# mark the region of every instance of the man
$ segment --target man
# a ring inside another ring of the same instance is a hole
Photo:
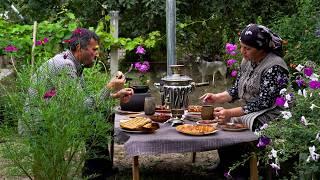
[[[90,68],[94,65],[94,61],[98,54],[98,49],[99,37],[93,32],[83,28],[77,28],[72,34],[71,39],[64,41],[68,43],[70,50],[67,50],[55,56],[43,64],[39,68],[32,78],[32,82],[36,84],[43,84],[50,93],[47,98],[50,98],[50,94],[55,94],[55,83],[53,79],[56,79],[65,73],[67,75],[67,79],[76,80],[79,91],[84,89],[85,84],[82,72],[84,68]],[[88,157],[84,163],[83,176],[92,179],[104,179],[111,174],[111,162],[108,157],[109,153],[106,145],[103,146],[99,145],[93,145],[93,140],[97,135],[93,133],[91,138],[87,139],[86,146]],[[129,101],[133,93],[132,88],[123,88],[125,81],[125,77],[121,72],[117,72],[116,76],[104,87],[99,95],[99,100],[105,100],[108,98],[118,98],[124,103]],[[85,106],[89,109],[95,109],[95,100],[96,98],[88,96],[85,101]],[[23,123],[19,122],[19,133],[25,133],[27,129]],[[30,98],[34,97],[37,93],[36,89],[30,88],[29,91]],[[30,105],[28,105],[28,102],[26,107],[30,109]],[[90,177],[94,175],[94,178]],[[93,153],[94,157],[91,156]]]

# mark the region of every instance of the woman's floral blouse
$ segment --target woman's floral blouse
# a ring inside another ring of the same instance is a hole
[[[256,101],[246,103],[243,107],[244,113],[246,114],[262,110],[270,107],[274,105],[277,96],[279,96],[279,93],[281,89],[286,88],[288,81],[288,71],[282,67],[277,65],[275,65],[262,74],[260,86],[260,90],[259,97]],[[232,96],[232,100],[235,101],[233,100],[239,99],[238,92],[238,87],[239,79],[241,75],[240,70],[239,72],[236,81],[233,87],[231,87],[228,91],[229,95]],[[257,67],[257,65],[253,65],[253,68]]]

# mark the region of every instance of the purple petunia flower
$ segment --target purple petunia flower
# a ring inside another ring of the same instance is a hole
[[[300,87],[304,84],[304,80],[302,79],[297,79],[295,80],[298,86],[299,87]]]
[[[136,50],[136,54],[145,54],[145,50],[142,46],[138,46]]]
[[[232,70],[231,75],[231,77],[236,77],[238,72],[236,70]]]
[[[227,61],[227,66],[230,67],[235,63],[238,61],[234,59],[230,59],[228,60]]]
[[[259,136],[259,141],[257,145],[258,148],[262,148],[263,149],[268,145],[271,143],[271,139],[265,136],[261,136],[260,138]]]
[[[313,80],[309,82],[309,87],[312,89],[319,89],[320,87],[320,82],[318,81]]]
[[[230,169],[229,171],[224,173],[224,177],[228,179],[232,179],[232,177],[230,173]]]
[[[8,46],[4,48],[4,51],[9,52],[14,52],[18,51],[18,47],[17,49],[16,47],[12,45],[8,45]]]
[[[283,107],[286,101],[287,100],[283,97],[277,97],[276,100],[275,104],[278,106]]]
[[[46,98],[46,100],[51,98],[55,96],[56,94],[56,90],[57,89],[53,88],[51,89],[46,92],[45,93],[43,97],[45,100]]]
[[[313,69],[309,67],[305,67],[307,68],[304,68],[304,74],[307,76],[311,76],[313,73]]]

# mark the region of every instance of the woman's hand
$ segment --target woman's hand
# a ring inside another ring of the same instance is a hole
[[[217,99],[216,94],[211,93],[207,93],[203,95],[198,99],[202,100],[203,103],[215,103]]]
[[[232,116],[232,114],[229,109],[226,109],[222,107],[217,107],[215,108],[214,109],[214,114],[215,118],[222,122],[223,123],[225,123],[229,121]]]

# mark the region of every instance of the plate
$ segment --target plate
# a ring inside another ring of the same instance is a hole
[[[156,109],[155,112],[162,113],[171,113],[171,110],[169,109],[162,110],[160,109]]]
[[[190,114],[188,113],[184,115],[184,119],[186,119],[192,121],[197,121],[202,120],[201,116],[196,114]]]
[[[213,134],[219,131],[214,127],[210,125],[199,125],[187,124],[183,124],[185,125],[180,125],[176,127],[176,130],[181,133],[189,135],[197,136],[201,136]]]
[[[220,126],[222,130],[227,131],[237,132],[242,131],[248,130],[248,128],[247,127],[239,128],[230,128],[223,125]]]
[[[154,131],[156,130],[148,131],[140,131],[128,130],[121,128],[120,127],[121,131],[128,133],[143,134],[147,134],[156,132]]]
[[[201,112],[196,112],[190,111],[192,112],[188,111],[188,114],[195,115],[201,115]]]
[[[215,127],[217,127],[218,123],[218,121],[214,120],[200,120],[196,122],[196,124],[207,125],[211,125]]]
[[[142,111],[138,112],[130,111],[125,111],[120,109],[122,108],[118,107],[114,110],[119,114],[139,114],[144,112]]]

